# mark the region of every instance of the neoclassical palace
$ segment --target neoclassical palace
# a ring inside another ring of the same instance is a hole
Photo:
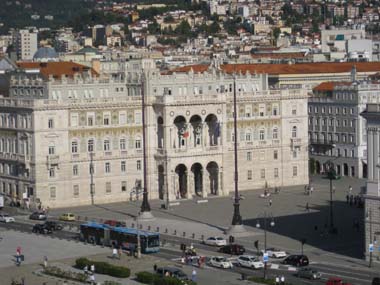
[[[308,184],[308,130],[307,93],[301,89],[269,89],[267,74],[231,73],[213,66],[199,74],[194,71],[163,73],[153,68],[122,72],[118,74],[101,74],[66,63],[44,63],[45,66],[17,70],[9,75],[9,97],[0,97],[0,191],[11,197],[30,200],[51,207],[90,204],[93,197],[95,204],[129,200],[143,179],[142,134],[142,94],[146,102],[146,125],[147,187],[150,199],[174,200],[204,198],[215,195],[226,196],[234,189],[234,139],[238,144],[238,172],[239,190],[246,191],[267,187]],[[238,134],[233,133],[233,97],[235,91],[237,98]]]

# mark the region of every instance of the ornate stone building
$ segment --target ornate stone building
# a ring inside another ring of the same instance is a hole
[[[201,73],[188,72],[163,74],[153,68],[145,68],[143,73],[141,64],[118,74],[98,75],[91,70],[63,62],[57,63],[48,63],[44,66],[30,66],[25,70],[14,72],[11,77],[9,97],[0,98],[0,191],[12,197],[26,198],[50,207],[90,204],[92,199],[97,203],[128,201],[142,179],[142,116],[141,95],[143,90],[146,98],[146,117],[148,190],[151,199],[159,198],[168,201],[216,195],[226,195],[233,190],[233,140],[238,139],[239,177],[239,189],[243,191],[266,187],[308,184],[307,95],[303,90],[268,90],[268,75],[247,73],[234,76],[212,67]],[[235,85],[238,105],[238,134],[233,134],[233,99]],[[91,196],[91,182],[94,190]]]

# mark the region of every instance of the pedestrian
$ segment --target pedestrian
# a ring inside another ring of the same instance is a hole
[[[310,212],[309,205],[307,202],[305,207],[306,211]]]
[[[91,272],[94,273],[95,273],[95,266],[93,263],[90,267]]]
[[[313,192],[314,188],[312,185],[310,188],[310,196]]]
[[[353,198],[354,202],[354,205],[357,205],[357,196],[354,196],[354,200]]]
[[[282,275],[280,280],[282,285],[285,285],[285,279],[284,275]]]
[[[193,282],[196,282],[197,273],[195,269],[193,269],[191,279]]]
[[[352,192],[352,187],[353,186],[349,185],[349,194],[353,193]]]
[[[354,198],[352,194],[350,196],[350,202],[349,203],[351,207],[353,204],[353,198]]]
[[[88,275],[88,267],[86,264],[83,269],[85,275]]]
[[[273,206],[272,205],[272,199],[270,199],[269,202],[269,207]]]
[[[44,259],[44,268],[48,267],[47,266],[47,257],[45,254]]]
[[[118,249],[118,255],[119,261],[121,259],[122,253],[122,249],[120,246]]]
[[[275,284],[278,285],[280,284],[280,279],[278,275],[276,275],[275,280]]]
[[[349,204],[349,198],[350,198],[348,193],[346,196],[346,203]]]
[[[157,273],[157,264],[154,264],[153,268],[155,273],[156,271]]]
[[[112,253],[112,258],[115,259],[117,257],[118,253],[116,248],[114,247],[113,246]]]
[[[90,276],[90,283],[93,285],[97,284],[95,282],[95,275],[92,273]]]

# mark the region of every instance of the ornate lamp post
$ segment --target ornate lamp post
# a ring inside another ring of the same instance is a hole
[[[275,225],[274,219],[272,214],[269,214],[266,212],[265,211],[262,217],[264,221],[264,252],[263,257],[265,253],[266,255],[267,245],[267,235],[268,219],[270,218],[271,220],[269,224],[272,227],[276,226]],[[267,261],[264,261],[264,279],[266,279],[267,265]],[[261,226],[259,218],[256,224],[257,229],[258,228],[262,227]]]

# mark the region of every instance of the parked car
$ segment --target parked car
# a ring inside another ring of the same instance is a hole
[[[12,222],[16,222],[15,221],[14,217],[12,217],[5,213],[0,213],[0,222],[8,223]]]
[[[180,280],[189,280],[188,276],[180,269],[173,267],[159,267],[161,268],[157,268],[156,273],[161,276],[166,276],[168,271],[168,275],[176,278]]]
[[[114,220],[107,220],[103,223],[109,225],[113,227],[125,227],[126,225],[125,223]]]
[[[252,268],[257,269],[264,268],[264,263],[257,258],[258,257],[247,255],[242,255],[238,257],[237,261],[240,266]]]
[[[47,221],[43,224],[48,228],[49,228],[54,231],[61,230],[63,229],[63,226],[54,221]]]
[[[76,220],[76,216],[74,214],[70,213],[66,213],[62,214],[59,218],[59,220],[64,221],[74,221]]]
[[[331,277],[331,279],[330,277],[326,283],[326,285],[351,285],[351,284],[343,282],[343,280],[341,278],[337,277]]]
[[[210,237],[204,241],[205,244],[215,246],[222,246],[227,245],[227,243],[226,239],[222,238],[223,237],[219,237],[215,236],[217,237]]]
[[[29,219],[34,220],[46,220],[47,218],[46,214],[42,212],[36,212],[32,213],[29,217]]]
[[[233,268],[233,266],[232,262],[226,259],[225,257],[221,256],[214,256],[210,258],[209,263],[212,266],[222,268]]]
[[[309,267],[304,267],[306,268],[301,268],[297,271],[296,275],[297,277],[306,278],[314,280],[316,279],[320,279],[322,275],[321,274],[321,273],[316,270],[313,269]]]
[[[44,234],[48,234],[52,233],[52,230],[44,225],[45,224],[35,224],[32,229],[32,232],[35,233]]]
[[[245,249],[242,245],[234,244],[229,244],[231,245],[226,245],[221,247],[219,250],[219,252],[226,253],[226,254],[239,255],[243,255],[245,253]]]
[[[266,251],[269,257],[274,258],[283,258],[287,256],[287,254],[286,252],[279,249],[273,248],[268,248]],[[263,255],[264,251],[265,250],[261,250],[261,255]]]
[[[372,285],[380,285],[380,277],[374,277],[372,280]]]
[[[294,265],[292,266],[297,266],[302,267],[300,266],[305,266],[309,265],[309,261],[307,256],[303,255],[289,255],[289,256],[285,258],[282,262],[283,264]]]

